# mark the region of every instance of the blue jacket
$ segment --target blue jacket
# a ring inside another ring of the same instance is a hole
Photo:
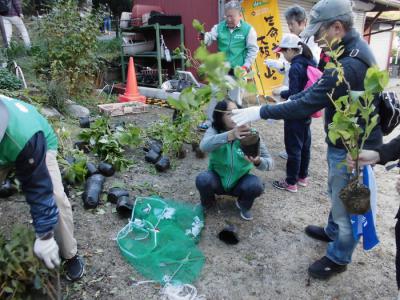
[[[50,175],[46,165],[46,156],[47,150],[46,139],[42,131],[33,135],[31,139],[26,143],[23,149],[19,154],[15,163],[15,170],[17,179],[21,182],[22,190],[30,207],[30,211],[32,216],[35,232],[40,235],[48,232],[54,229],[58,221],[59,212],[53,194],[53,187]]]
[[[328,132],[328,126],[332,121],[336,109],[329,99],[328,94],[334,90],[333,99],[337,99],[340,97],[348,94],[347,86],[343,83],[336,87],[337,79],[337,72],[333,69],[325,69],[321,79],[308,89],[290,97],[294,101],[289,101],[280,105],[264,105],[261,110],[260,114],[263,119],[303,119],[317,111],[325,108],[325,131]],[[339,59],[344,69],[344,76],[350,84],[351,90],[360,91],[364,90],[364,80],[368,68],[376,64],[373,54],[367,43],[362,39],[354,28],[346,34],[341,43],[344,47],[344,52]],[[382,143],[382,135],[381,128],[378,121],[378,124],[372,131],[364,146],[365,149],[373,149]],[[345,148],[339,139],[334,146],[327,137],[326,142],[330,145],[340,148]],[[375,96],[375,114],[379,112],[379,99]],[[363,124],[359,125],[364,128]]]
[[[312,59],[308,59],[304,56],[300,54],[296,56],[292,59],[291,65],[289,71],[289,89],[281,92],[280,95],[282,98],[287,99],[291,96],[303,91],[306,84],[308,80],[307,75],[307,67],[310,65],[316,67],[316,62]]]

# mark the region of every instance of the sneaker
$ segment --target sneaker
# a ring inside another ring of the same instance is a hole
[[[286,151],[281,151],[280,153],[279,151],[279,155],[278,153],[279,157],[281,157],[283,159],[287,160],[288,159],[288,155]]]
[[[297,182],[298,185],[303,187],[307,187],[309,183],[308,181],[308,177],[304,178],[299,178]]]
[[[273,181],[272,185],[276,188],[278,189],[285,190],[290,192],[295,193],[298,191],[297,185],[291,185],[287,183],[285,179],[280,180],[282,181]]]
[[[332,241],[326,233],[323,227],[312,225],[308,225],[305,229],[305,233],[310,237],[317,240],[325,242],[330,242]]]
[[[320,259],[316,261],[308,268],[308,272],[310,276],[319,279],[326,280],[335,275],[343,272],[347,270],[347,265],[340,265],[335,263],[325,256]]]
[[[253,217],[251,212],[249,211],[251,210],[246,210],[242,209],[238,201],[236,199],[235,205],[236,203],[236,207],[240,210],[240,215],[242,219],[249,221],[253,220]]]
[[[66,277],[67,280],[71,281],[75,281],[81,279],[85,271],[83,258],[76,254],[73,258],[65,260],[64,265],[64,270]]]

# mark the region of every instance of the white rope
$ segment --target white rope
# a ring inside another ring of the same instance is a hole
[[[197,289],[192,285],[188,284],[178,285],[174,285],[167,283],[161,290],[160,292],[161,296],[161,300],[206,300],[206,299],[205,295],[198,295],[197,293]]]

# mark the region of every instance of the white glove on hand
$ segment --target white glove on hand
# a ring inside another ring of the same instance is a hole
[[[232,121],[236,123],[237,126],[240,126],[250,122],[260,120],[261,118],[260,114],[261,106],[253,106],[248,108],[242,109],[236,109],[232,110],[232,118],[231,116]]]
[[[266,59],[265,61],[264,59],[264,64],[268,66],[270,68],[276,68],[274,69],[282,70],[284,68],[284,64],[283,61],[279,60],[271,59]]]
[[[49,239],[44,240],[37,238],[34,244],[34,252],[38,258],[43,260],[48,268],[52,269],[56,266],[60,266],[59,248],[53,236]]]

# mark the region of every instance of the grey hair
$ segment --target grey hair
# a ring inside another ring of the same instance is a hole
[[[307,18],[306,12],[304,8],[296,4],[296,5],[291,6],[286,9],[284,15],[286,19],[287,22],[293,20],[293,19],[297,22],[299,23],[308,19]]]
[[[321,24],[321,27],[326,28],[328,28],[337,21],[339,21],[343,26],[346,32],[350,31],[353,28],[354,24],[354,15],[352,12],[351,14],[347,14],[339,16],[336,17],[331,20],[325,22]]]
[[[225,3],[224,8],[225,11],[232,9],[238,10],[240,13],[242,10],[242,8],[240,2],[235,0],[236,1],[232,1]]]

